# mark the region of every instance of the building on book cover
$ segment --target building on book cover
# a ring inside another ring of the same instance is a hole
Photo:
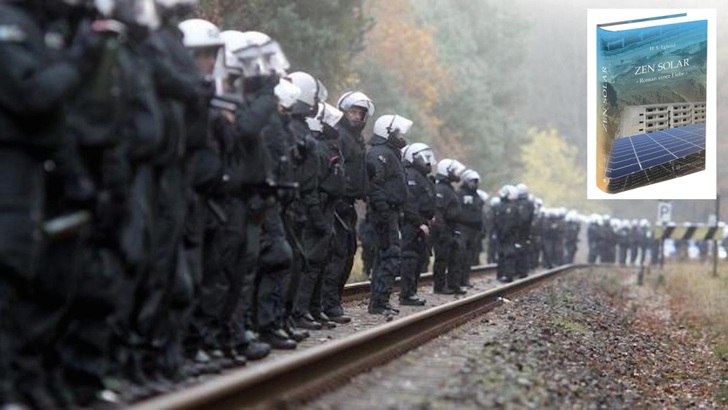
[[[597,67],[598,71],[597,132],[597,186],[607,193],[615,193],[668,180],[705,169],[706,117],[707,20],[684,21],[685,13],[651,18],[597,25]],[[682,20],[678,24],[670,20]]]

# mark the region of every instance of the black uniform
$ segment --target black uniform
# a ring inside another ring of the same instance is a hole
[[[600,261],[603,263],[614,264],[616,260],[617,235],[611,225],[610,219],[605,219],[603,224],[600,228],[601,247],[600,250]]]
[[[371,279],[371,277],[376,265],[376,255],[377,251],[373,229],[371,225],[366,218],[363,218],[358,225],[358,236],[361,246],[361,251],[362,269],[367,278]]]
[[[629,233],[630,251],[630,262],[632,265],[636,265],[638,255],[642,242],[642,231],[640,227],[635,223],[631,228]]]
[[[600,250],[600,227],[595,221],[591,221],[587,229],[588,251],[588,263],[596,263],[600,255],[599,248]]]
[[[324,131],[315,137],[319,140],[317,153],[319,160],[319,192],[321,207],[325,220],[332,222],[327,226],[329,229],[328,248],[326,252],[326,267],[331,259],[331,248],[334,237],[334,227],[337,222],[334,213],[334,208],[337,202],[343,197],[345,186],[345,169],[339,141],[338,131],[324,124]],[[330,270],[324,268],[321,281],[321,296],[319,310],[327,306],[333,306],[339,303],[339,292],[341,276]],[[312,305],[312,313],[316,313]],[[342,316],[334,317],[334,321]]]
[[[566,223],[564,236],[565,236],[564,243],[565,241],[565,258],[564,262],[568,264],[574,263],[574,260],[579,240],[579,234],[581,226],[580,222],[572,220]]]
[[[469,188],[463,185],[457,192],[460,201],[461,209],[461,213],[458,225],[458,230],[460,231],[459,244],[459,248],[463,250],[461,256],[458,260],[458,274],[460,278],[459,286],[470,286],[470,271],[474,259],[477,259],[480,251],[479,241],[481,237],[481,232],[483,224],[483,208],[485,204],[476,191]]]
[[[457,262],[460,255],[460,248],[458,242],[459,233],[457,227],[461,213],[461,205],[457,194],[448,178],[448,177],[437,174],[435,181],[436,202],[435,217],[432,232],[432,240],[435,257],[433,268],[434,281],[433,286],[434,293],[450,293],[460,291],[460,278],[457,271]]]
[[[424,224],[429,227],[435,211],[435,187],[431,180],[411,163],[405,163],[405,170],[408,193],[401,224],[402,240],[402,263],[400,273],[401,278],[400,291],[400,301],[414,298],[417,292],[417,284],[423,268],[423,260],[429,257],[428,237],[423,234],[419,227]]]
[[[324,299],[324,313],[330,317],[340,316],[344,314],[341,304],[341,296],[345,285],[349,278],[353,264],[357,246],[356,228],[357,224],[357,215],[354,204],[357,199],[365,200],[367,193],[367,171],[365,163],[366,148],[362,133],[363,127],[352,127],[346,119],[342,119],[336,127],[339,134],[339,143],[344,162],[346,182],[343,197],[335,205],[334,241],[331,251],[331,260],[326,269],[325,277],[339,276],[338,300]]]
[[[39,356],[33,346],[41,352],[47,347],[49,331],[47,320],[52,319],[55,312],[46,310],[47,295],[41,293],[49,284],[40,272],[42,236],[41,228],[44,206],[44,183],[43,163],[52,152],[63,144],[63,117],[62,104],[79,84],[81,77],[78,65],[64,58],[55,60],[44,42],[44,32],[32,15],[22,7],[1,3],[0,8],[0,57],[4,63],[0,67],[0,173],[0,264],[2,268],[0,275],[0,402],[11,401],[11,392],[20,392],[31,405],[40,406],[47,404],[31,400],[30,396],[42,387],[44,377]]]
[[[492,264],[497,263],[498,247],[498,239],[495,227],[496,222],[497,210],[501,203],[493,201],[490,205],[487,211],[486,222],[486,229],[488,240],[488,248],[487,263]]]
[[[516,201],[519,222],[518,222],[516,252],[517,256],[516,261],[516,274],[520,277],[525,277],[528,273],[531,267],[531,230],[533,222],[534,212],[534,203],[526,196],[521,196]]]
[[[519,238],[520,219],[517,200],[502,199],[501,204],[496,208],[495,229],[499,244],[498,249],[498,271],[499,279],[503,281],[510,281],[517,273],[517,261],[520,256],[518,248],[519,244]]]
[[[386,139],[377,135],[373,135],[370,141],[371,147],[366,156],[366,165],[369,182],[369,208],[379,251],[377,267],[372,279],[372,287],[369,308],[370,313],[380,313],[390,307],[389,300],[395,278],[400,271],[401,261],[401,235],[399,225],[399,215],[407,199],[407,185],[405,179],[405,173],[401,160],[401,152]]]
[[[543,234],[545,222],[544,214],[542,212],[534,213],[531,229],[531,241],[530,248],[531,260],[530,267],[532,270],[537,268],[540,264],[543,247]]]
[[[620,266],[626,266],[628,254],[628,252],[630,245],[630,228],[626,226],[620,226],[616,233],[617,237],[618,255],[618,261]]]

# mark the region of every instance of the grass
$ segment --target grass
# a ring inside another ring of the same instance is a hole
[[[563,318],[556,318],[551,322],[555,325],[562,328],[567,331],[571,332],[580,333],[589,333],[588,329],[583,325],[579,323]]]
[[[700,325],[707,332],[719,337],[721,343],[728,343],[728,265],[719,265],[717,277],[712,276],[710,265],[682,264],[676,263],[665,266],[663,273],[663,286],[676,304],[680,306],[687,319]],[[657,275],[654,279],[659,280]]]

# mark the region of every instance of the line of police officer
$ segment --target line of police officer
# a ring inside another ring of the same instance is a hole
[[[629,264],[643,266],[648,255],[650,255],[649,261],[657,260],[658,249],[652,236],[651,224],[646,219],[638,220],[631,220],[615,218],[608,214],[592,214],[589,219],[588,232],[587,230],[589,247],[588,258],[589,263],[606,263],[613,264],[617,263],[622,266]]]
[[[382,115],[375,120],[368,150],[362,132],[376,110],[370,97],[359,91],[344,92],[335,107],[326,103],[327,91],[322,82],[305,72],[288,73],[289,65],[277,42],[261,32],[223,31],[206,20],[188,19],[196,0],[1,0],[0,13],[0,165],[0,404],[18,403],[37,408],[57,408],[119,400],[118,391],[133,399],[166,390],[185,378],[266,357],[272,349],[292,349],[311,332],[349,322],[340,299],[357,251],[357,201],[365,201],[376,261],[371,264],[372,289],[368,312],[388,316],[399,312],[390,302],[395,276],[402,276],[399,304],[422,306],[426,301],[417,295],[419,273],[425,270],[434,250],[434,293],[463,294],[469,285],[470,266],[478,263],[487,225],[503,282],[526,274],[533,266],[533,228],[537,205],[525,185],[503,187],[497,202],[486,208],[487,194],[477,188],[481,177],[453,158],[436,161],[432,149],[424,143],[407,144],[404,138],[413,124],[401,115]]]

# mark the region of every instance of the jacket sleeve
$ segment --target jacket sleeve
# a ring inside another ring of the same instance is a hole
[[[460,202],[458,196],[454,191],[450,190],[447,194],[445,200],[444,216],[447,223],[452,225],[460,221],[461,215],[461,207]]]
[[[385,210],[389,208],[387,198],[386,188],[385,186],[387,169],[385,161],[373,151],[369,151],[366,155],[366,167],[369,185],[368,186],[368,194],[370,205],[375,211]]]
[[[254,99],[247,104],[244,104],[238,109],[236,121],[239,133],[244,136],[249,136],[258,135],[266,124],[271,115],[275,111],[277,104],[277,100],[271,89],[271,93],[263,92],[255,96]]]
[[[30,42],[32,36],[40,36],[40,31],[30,26],[31,22],[22,22],[18,24],[9,20],[8,16],[0,16],[0,28],[17,31],[16,38],[0,38],[0,73],[0,108],[5,111],[20,116],[28,116],[54,109],[68,97],[80,83],[81,78],[76,66],[67,61],[46,61],[43,55],[39,55],[40,49],[35,49]]]
[[[174,60],[171,52],[166,49],[174,45],[164,43],[164,39],[158,34],[152,34],[145,44],[145,55],[150,61],[153,67],[154,79],[158,93],[161,97],[170,98],[182,101],[189,101],[198,97],[201,82],[200,75],[195,72],[189,72],[189,67],[183,62]]]

